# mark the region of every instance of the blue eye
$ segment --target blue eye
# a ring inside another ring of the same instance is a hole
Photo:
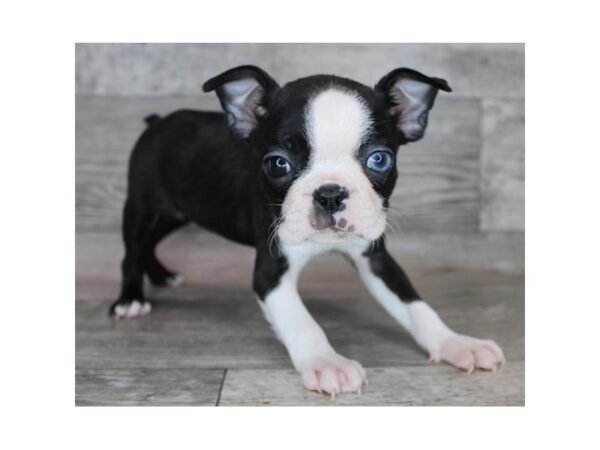
[[[279,178],[285,176],[291,172],[291,165],[289,161],[283,157],[278,155],[271,155],[273,156],[268,156],[263,159],[263,166],[264,170],[267,174],[273,178]]]
[[[367,167],[371,170],[380,173],[390,170],[393,164],[393,158],[390,152],[386,151],[376,151],[369,156],[366,163]]]

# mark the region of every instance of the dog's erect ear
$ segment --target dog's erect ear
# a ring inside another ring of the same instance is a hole
[[[203,86],[203,92],[209,92],[215,90],[223,109],[226,113],[228,124],[233,134],[240,138],[247,138],[257,126],[259,118],[266,114],[265,99],[268,94],[279,86],[265,71],[255,66],[245,65],[233,68],[205,82]]]
[[[446,80],[438,78],[432,78],[414,70],[406,68],[400,68],[394,70],[382,78],[375,86],[375,91],[381,93],[388,104],[390,114],[396,119],[397,127],[407,141],[414,141],[420,139],[424,134],[428,118],[428,113],[433,106],[438,90],[452,91]]]

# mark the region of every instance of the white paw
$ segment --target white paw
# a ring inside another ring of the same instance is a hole
[[[150,313],[152,309],[150,302],[146,302],[142,303],[137,300],[133,300],[130,304],[120,304],[115,307],[115,316],[119,319],[130,319],[134,318],[141,317]]]
[[[453,334],[442,341],[438,350],[431,352],[431,360],[435,362],[444,361],[459,368],[470,374],[475,368],[494,372],[500,365],[505,363],[505,358],[502,350],[493,340],[482,340],[459,334]]]
[[[182,276],[178,274],[176,275],[167,277],[165,281],[166,281],[166,284],[172,287],[176,287],[182,284],[184,280],[183,276]]]
[[[310,390],[330,394],[334,399],[336,394],[343,392],[354,392],[361,394],[363,385],[368,383],[365,371],[358,362],[344,358],[341,355],[335,354],[324,356],[314,357],[299,370],[305,387]]]

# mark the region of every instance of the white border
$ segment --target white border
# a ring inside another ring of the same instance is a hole
[[[597,440],[595,405],[598,399],[598,277],[599,185],[598,98],[597,15],[584,2],[572,1],[563,8],[556,2],[503,2],[459,1],[332,3],[308,0],[300,3],[231,2],[134,1],[126,3],[110,0],[101,2],[36,2],[4,7],[2,90],[2,231],[6,243],[3,247],[2,403],[5,417],[1,439],[25,447],[36,445],[80,446],[87,448],[253,448],[367,448],[390,447],[499,448],[549,445],[582,448]],[[293,408],[289,409],[139,408],[74,408],[73,352],[74,196],[74,43],[91,41],[200,42],[236,41],[315,42],[526,42],[527,62],[527,385],[526,408]]]

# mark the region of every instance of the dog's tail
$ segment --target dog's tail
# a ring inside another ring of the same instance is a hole
[[[151,114],[144,118],[144,122],[149,126],[153,125],[155,123],[161,119],[161,117],[157,114]]]

